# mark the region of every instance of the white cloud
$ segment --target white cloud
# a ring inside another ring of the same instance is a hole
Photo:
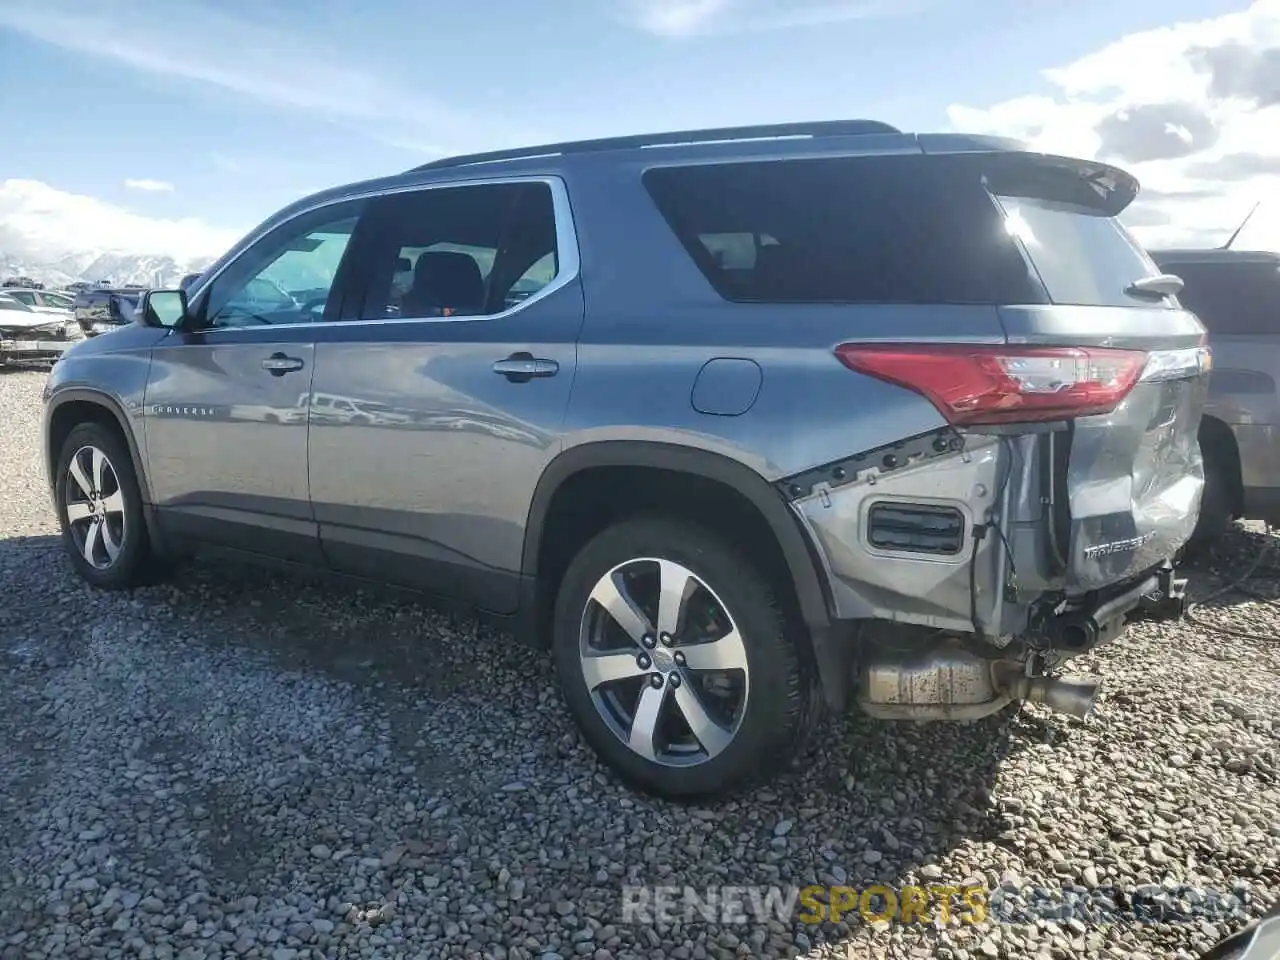
[[[952,105],[948,116],[955,130],[1015,136],[1042,150],[1105,160],[1120,165],[1140,178],[1144,190],[1124,217],[1137,235],[1150,246],[1222,243],[1258,200],[1263,204],[1235,244],[1280,250],[1280,0],[1258,0],[1241,12],[1129,35],[1072,63],[1044,71],[1053,92],[1024,96],[985,107]]]
[[[440,139],[467,149],[486,146],[494,135],[519,135],[519,124],[493,122],[431,99],[418,77],[415,82],[403,81],[378,65],[378,59],[323,39],[307,29],[308,18],[286,17],[281,10],[263,2],[251,11],[230,11],[210,0],[21,0],[0,0],[0,26],[79,54],[106,59],[149,74],[207,85],[272,106],[305,112],[327,120],[350,123],[368,131],[370,138],[411,142]]]
[[[62,191],[36,180],[10,179],[0,182],[0,252],[48,261],[67,254],[94,251],[165,255],[181,260],[220,254],[240,237],[240,231],[218,228],[196,218],[166,219],[148,217],[88,196]]]
[[[167,181],[145,178],[129,178],[124,181],[124,186],[129,189],[145,192],[174,192],[174,185]]]
[[[708,35],[768,31],[829,24],[909,13],[917,4],[887,0],[627,0],[627,12],[633,25],[646,32],[663,37],[680,39]]]

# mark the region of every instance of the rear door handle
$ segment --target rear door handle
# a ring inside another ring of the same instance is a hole
[[[505,376],[512,382],[526,382],[534,378],[543,378],[555,376],[559,368],[558,362],[549,359],[537,358],[526,352],[518,352],[505,359],[494,362],[492,368],[495,373]]]
[[[274,353],[269,357],[262,360],[261,365],[274,376],[283,376],[285,373],[302,369],[304,365],[302,358],[291,357],[281,353]]]

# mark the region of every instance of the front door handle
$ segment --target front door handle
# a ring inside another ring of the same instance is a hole
[[[517,352],[505,359],[494,362],[492,368],[494,372],[507,377],[511,382],[526,382],[534,378],[543,378],[555,376],[559,368],[558,362],[549,359],[537,358],[526,352]]]
[[[285,355],[277,352],[262,360],[261,364],[264,369],[269,371],[274,376],[282,376],[286,373],[303,369],[304,363],[302,359]]]

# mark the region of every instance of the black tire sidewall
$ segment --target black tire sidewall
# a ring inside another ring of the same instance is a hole
[[[79,575],[91,585],[106,589],[126,589],[140,584],[149,555],[149,546],[139,485],[129,450],[116,432],[97,423],[85,423],[73,428],[62,445],[56,466],[55,487],[56,506],[63,544],[69,559]],[[116,563],[106,570],[96,569],[86,561],[76,546],[67,517],[66,502],[66,486],[70,481],[69,466],[74,453],[86,446],[96,447],[105,453],[116,475],[125,504],[124,542]]]
[[[808,686],[800,676],[801,665],[768,580],[748,560],[712,532],[694,525],[662,519],[639,519],[622,522],[601,532],[580,551],[564,575],[556,602],[552,645],[562,693],[587,742],[624,780],[651,793],[675,799],[721,794],[758,779],[786,764],[794,752],[795,738],[806,723]],[[586,685],[579,658],[580,622],[590,593],[599,578],[620,563],[640,557],[660,558],[680,563],[699,576],[723,601],[742,636],[748,662],[749,690],[745,716],[732,742],[716,757],[693,767],[668,767],[642,758],[621,742],[599,714]]]
[[[1229,492],[1229,476],[1221,454],[1212,448],[1202,450],[1204,470],[1204,483],[1198,520],[1191,538],[1192,544],[1202,546],[1223,534],[1230,523],[1231,515]]]

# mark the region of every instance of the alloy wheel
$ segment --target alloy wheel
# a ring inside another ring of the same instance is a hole
[[[70,459],[67,478],[64,487],[64,501],[68,525],[76,549],[90,566],[98,570],[105,570],[113,566],[123,549],[125,536],[125,501],[117,474],[106,453],[94,446],[83,446]]]
[[[640,756],[666,766],[691,766],[707,762],[729,746],[741,725],[751,688],[744,641],[729,610],[708,584],[685,566],[667,559],[637,558],[615,566],[596,582],[582,614],[579,649],[582,673],[594,705],[613,734]]]

